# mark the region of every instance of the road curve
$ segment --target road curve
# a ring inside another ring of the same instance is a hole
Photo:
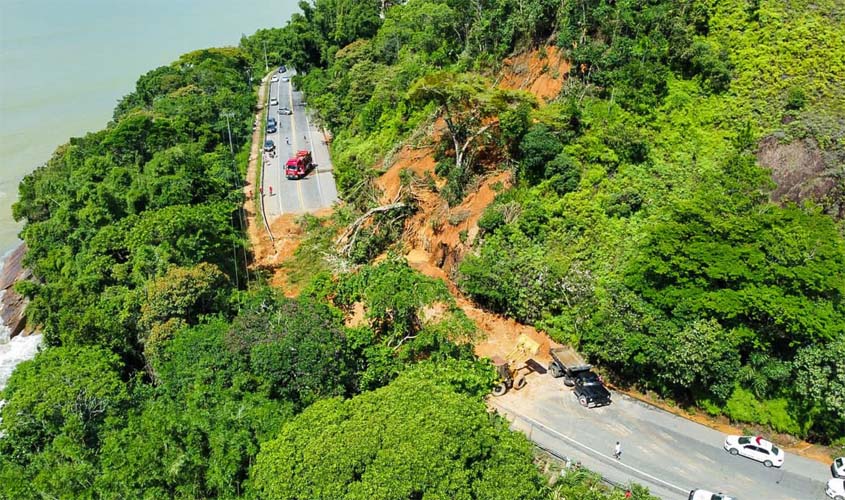
[[[614,392],[612,405],[590,409],[581,407],[569,388],[547,374],[534,373],[528,377],[528,385],[520,391],[512,391],[499,398],[491,398],[490,405],[511,420],[514,428],[525,432],[534,442],[559,454],[581,461],[584,466],[620,483],[636,482],[648,486],[652,493],[662,498],[686,500],[690,490],[697,488],[723,492],[743,500],[820,500],[825,498],[824,487],[830,476],[829,468],[818,462],[788,453],[782,469],[768,469],[761,464],[742,457],[730,456],[722,447],[725,435],[717,431]],[[617,440],[622,443],[622,458],[618,461],[611,456]]]

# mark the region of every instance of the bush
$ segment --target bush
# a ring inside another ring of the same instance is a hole
[[[789,400],[782,398],[767,400],[759,400],[749,391],[737,385],[724,407],[725,413],[731,420],[755,424],[768,425],[776,431],[801,436],[806,435],[807,423],[803,425],[796,420],[790,412],[791,406]]]

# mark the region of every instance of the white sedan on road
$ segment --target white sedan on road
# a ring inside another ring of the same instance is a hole
[[[727,496],[721,493],[715,493],[705,490],[701,489],[691,490],[688,500],[735,500],[734,497]]]
[[[271,77],[271,82],[275,82],[274,83],[279,81],[279,79],[278,75],[275,75]]]
[[[840,457],[835,459],[831,465],[831,471],[832,475],[836,478],[845,478],[845,457]]]
[[[770,442],[758,436],[728,436],[725,441],[724,445],[724,449],[733,455],[740,455],[761,462],[767,467],[780,467],[784,464],[785,453]]]
[[[827,484],[826,492],[827,496],[835,500],[845,500],[845,479],[834,478],[829,480]]]
[[[270,99],[270,105],[272,106],[276,106],[279,104],[277,98],[274,97]]]

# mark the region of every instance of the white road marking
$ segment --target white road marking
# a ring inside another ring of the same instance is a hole
[[[310,144],[310,148],[309,148],[312,153],[312,164],[316,157],[316,151],[314,147],[313,137],[307,111],[304,110],[305,117],[309,140]],[[323,195],[320,182],[319,173],[315,167],[314,176],[317,184],[319,199],[319,203],[321,207],[326,205]]]
[[[296,124],[295,126],[293,96],[292,84],[288,82],[289,101],[291,112],[291,144],[293,147],[293,156],[295,157],[297,149],[296,147],[297,141]],[[297,190],[300,204],[300,208],[303,212],[307,211],[304,203],[304,199],[302,191],[301,182],[297,181]],[[281,164],[280,166],[280,172],[281,170]]]
[[[652,480],[670,487],[685,494],[689,492],[689,489],[685,489],[656,477],[652,475],[621,462],[612,457],[590,447],[551,428],[531,418],[518,413],[498,403],[492,402],[493,405],[499,407],[507,412],[511,413],[528,422],[536,426],[541,428],[545,431],[551,433],[595,454],[609,460],[619,466],[625,467],[637,474],[647,477]]]

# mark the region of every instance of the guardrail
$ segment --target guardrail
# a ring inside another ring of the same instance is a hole
[[[581,468],[581,462],[570,457],[560,454],[554,450],[537,443],[533,443],[534,448],[547,454],[562,462],[564,470],[577,470]],[[595,474],[600,478],[601,482],[612,488],[624,491],[629,490],[631,486],[610,479],[595,471],[589,471]]]

